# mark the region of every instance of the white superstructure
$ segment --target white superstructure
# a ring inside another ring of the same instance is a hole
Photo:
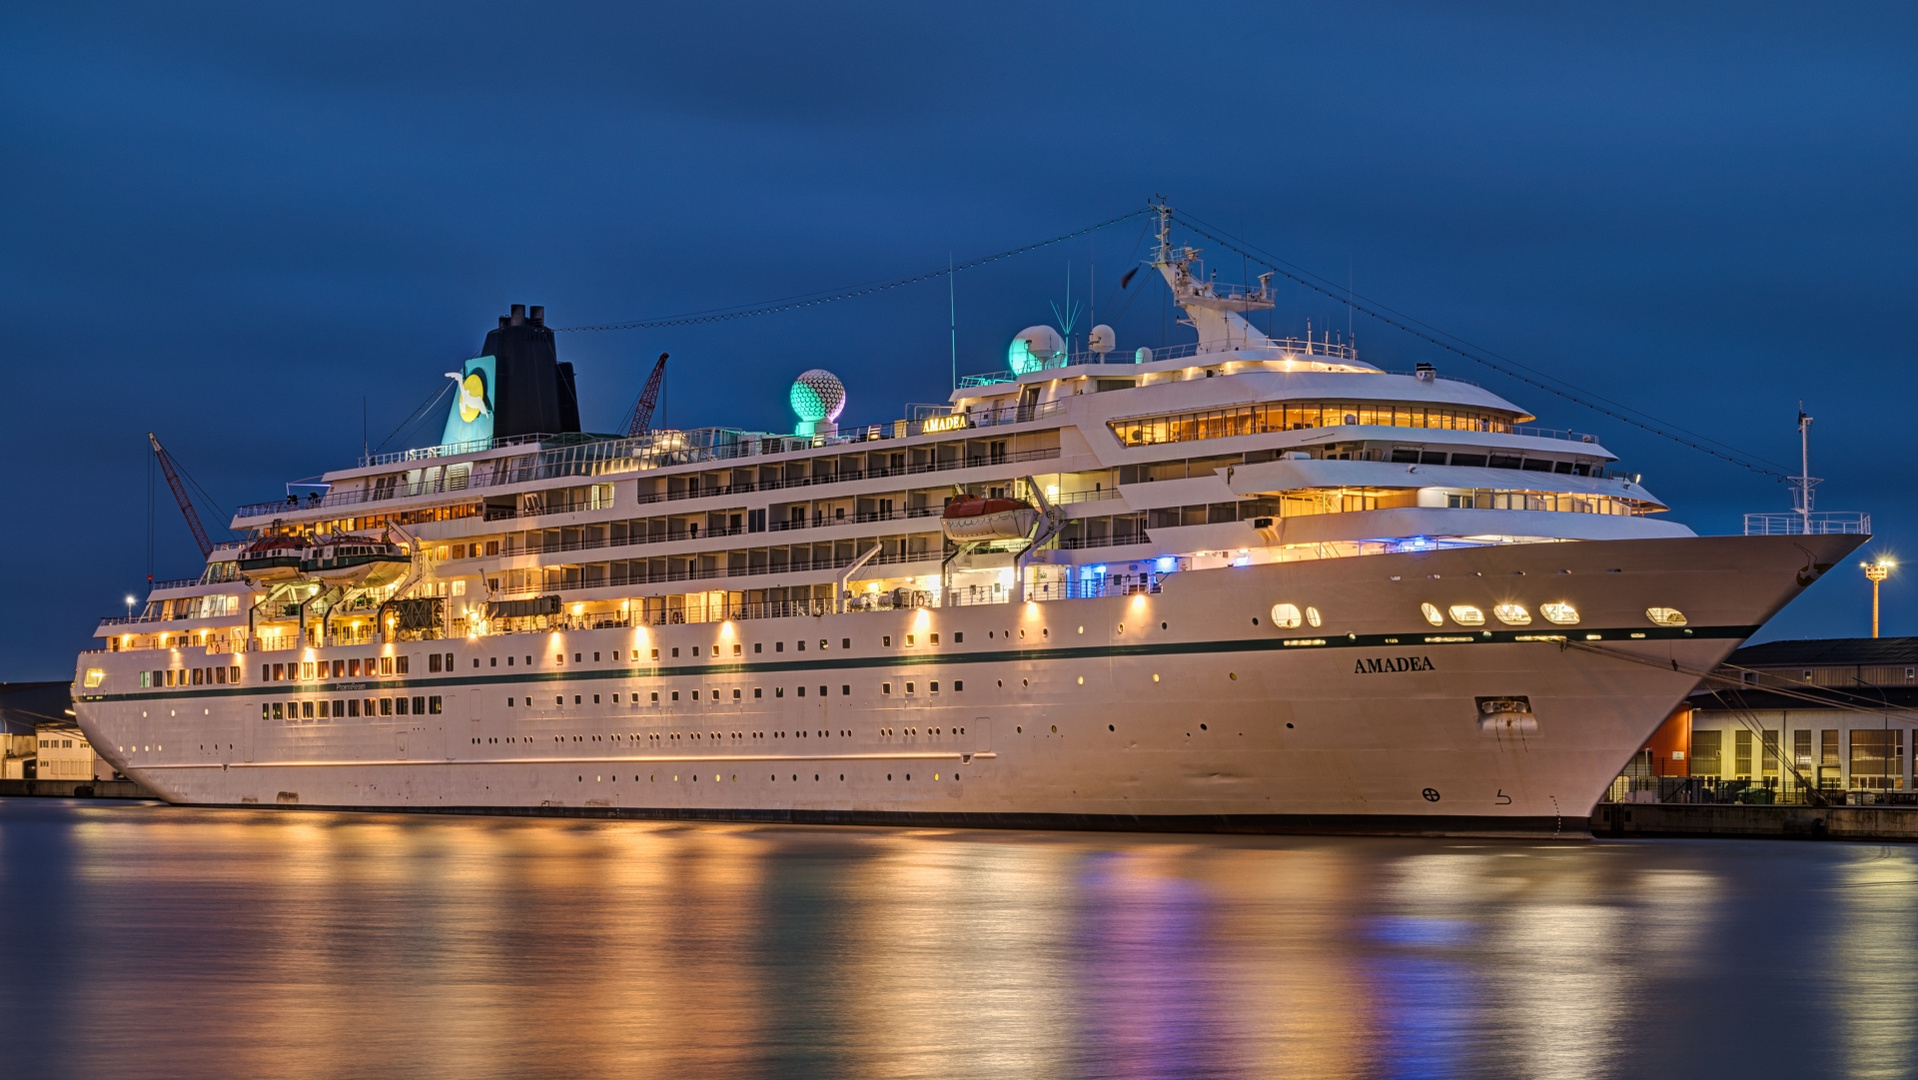
[[[1242,829],[1481,830],[1580,828],[1595,799],[1697,679],[1862,538],[1857,536],[1694,537],[1591,436],[1524,427],[1533,417],[1493,393],[1431,370],[1390,374],[1361,361],[1349,342],[1268,338],[1245,315],[1272,305],[1267,290],[1219,289],[1163,233],[1156,265],[1199,337],[1191,346],[1118,352],[1109,327],[1095,327],[1083,354],[1045,327],[1018,335],[1006,374],[966,378],[945,407],[877,426],[839,424],[845,391],[828,372],[806,372],[792,393],[803,435],[708,429],[613,435],[453,435],[509,420],[530,386],[566,405],[572,374],[527,376],[507,349],[552,334],[517,308],[462,373],[445,443],[329,472],[312,495],[242,509],[232,523],[249,541],[216,549],[200,579],[156,586],[142,615],[105,620],[75,673],[78,722],[112,765],[171,800],[189,803],[551,812],[771,820]],[[393,572],[321,573],[339,558],[387,560]],[[978,516],[941,524],[956,495]]]

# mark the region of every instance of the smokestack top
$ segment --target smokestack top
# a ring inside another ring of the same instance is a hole
[[[544,314],[544,309],[543,305],[534,305],[529,308],[529,319],[532,324],[536,326],[543,326]]]
[[[510,312],[509,319],[511,325],[520,325],[525,322],[526,314],[526,305],[515,303],[510,306]]]

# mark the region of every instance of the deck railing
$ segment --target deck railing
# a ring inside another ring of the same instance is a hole
[[[1744,531],[1746,536],[1777,535],[1814,535],[1837,534],[1865,535],[1871,532],[1870,514],[1850,512],[1814,512],[1808,515],[1795,512],[1779,513],[1753,513],[1744,515]]]

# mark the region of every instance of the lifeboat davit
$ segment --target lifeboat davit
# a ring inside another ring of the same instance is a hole
[[[947,504],[942,519],[942,527],[946,538],[961,542],[1021,539],[1029,537],[1039,518],[1039,511],[1025,501],[1006,498],[961,497]]]
[[[347,534],[339,534],[324,538],[308,549],[300,563],[300,575],[319,580],[329,585],[372,588],[391,583],[404,576],[411,563],[411,558],[390,540]]]
[[[302,578],[301,568],[308,546],[304,538],[288,535],[273,535],[260,538],[243,549],[237,562],[240,573],[255,584],[269,584]]]

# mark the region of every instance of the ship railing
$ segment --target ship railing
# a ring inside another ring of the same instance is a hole
[[[1852,535],[1866,535],[1871,533],[1871,519],[1869,514],[1852,512],[1815,512],[1808,514],[1786,512],[1782,513],[1749,513],[1744,516],[1744,534],[1748,536],[1845,534]]]
[[[236,512],[235,521],[463,491],[472,491],[551,479],[593,479],[625,475],[660,466],[614,455],[593,461],[551,462],[540,465],[498,468],[490,475],[457,473],[450,477],[443,474],[409,484],[395,484],[309,495],[306,499],[291,495],[284,501],[242,505]],[[973,454],[902,466],[836,471],[831,476],[794,478],[719,489],[703,487],[686,491],[639,495],[635,501],[644,504],[755,490],[774,490],[881,477],[916,475],[1058,457],[1057,448],[1000,453]],[[1025,422],[1049,416],[1063,409],[1064,401],[951,415],[949,430],[956,431]],[[490,520],[519,516],[532,517],[587,509],[569,502],[560,508],[545,507],[523,513],[490,506],[485,517]],[[742,453],[723,456],[728,459],[752,455]]]
[[[830,475],[711,486],[637,496],[636,503],[643,505],[810,487],[838,483],[997,466],[1057,458],[1061,454],[1057,448],[1038,448],[1033,450],[978,454],[897,467],[876,467],[860,470],[840,470]]]
[[[1883,772],[1854,772],[1847,787],[1836,774],[1817,778],[1817,787],[1788,775],[1752,778],[1680,777],[1648,774],[1639,765],[1616,778],[1600,800],[1607,804],[1655,803],[1697,805],[1885,805],[1918,806],[1918,792],[1897,788],[1900,778],[1895,761]],[[1799,767],[1811,779],[1811,766],[1801,763]]]
[[[1509,430],[1511,434],[1532,437],[1591,443],[1595,444],[1597,439],[1596,435],[1565,429],[1552,429],[1532,426],[1514,425]]]
[[[616,564],[605,573],[568,575],[552,574],[536,587],[542,592],[575,591],[677,582],[737,579],[783,574],[842,569],[857,561],[857,555],[836,555],[811,559],[791,559],[785,564],[736,567],[688,568],[669,568],[665,573],[637,572]],[[925,563],[938,564],[943,557],[940,551],[900,551],[879,555],[867,561],[866,566]]]
[[[1028,598],[1035,601],[1106,598],[1158,594],[1166,574],[1154,572],[1103,574],[1089,576],[1073,575],[1058,579],[1035,582],[1028,590]]]
[[[1084,366],[1101,367],[1134,367],[1142,364],[1235,352],[1248,360],[1327,359],[1348,362],[1358,362],[1356,348],[1352,345],[1315,339],[1286,337],[1266,346],[1218,343],[1203,348],[1198,342],[1100,353],[1091,351],[1063,352],[1039,358],[1024,373]],[[960,384],[962,388],[982,387],[1017,381],[1021,373],[1006,371],[964,376]]]

